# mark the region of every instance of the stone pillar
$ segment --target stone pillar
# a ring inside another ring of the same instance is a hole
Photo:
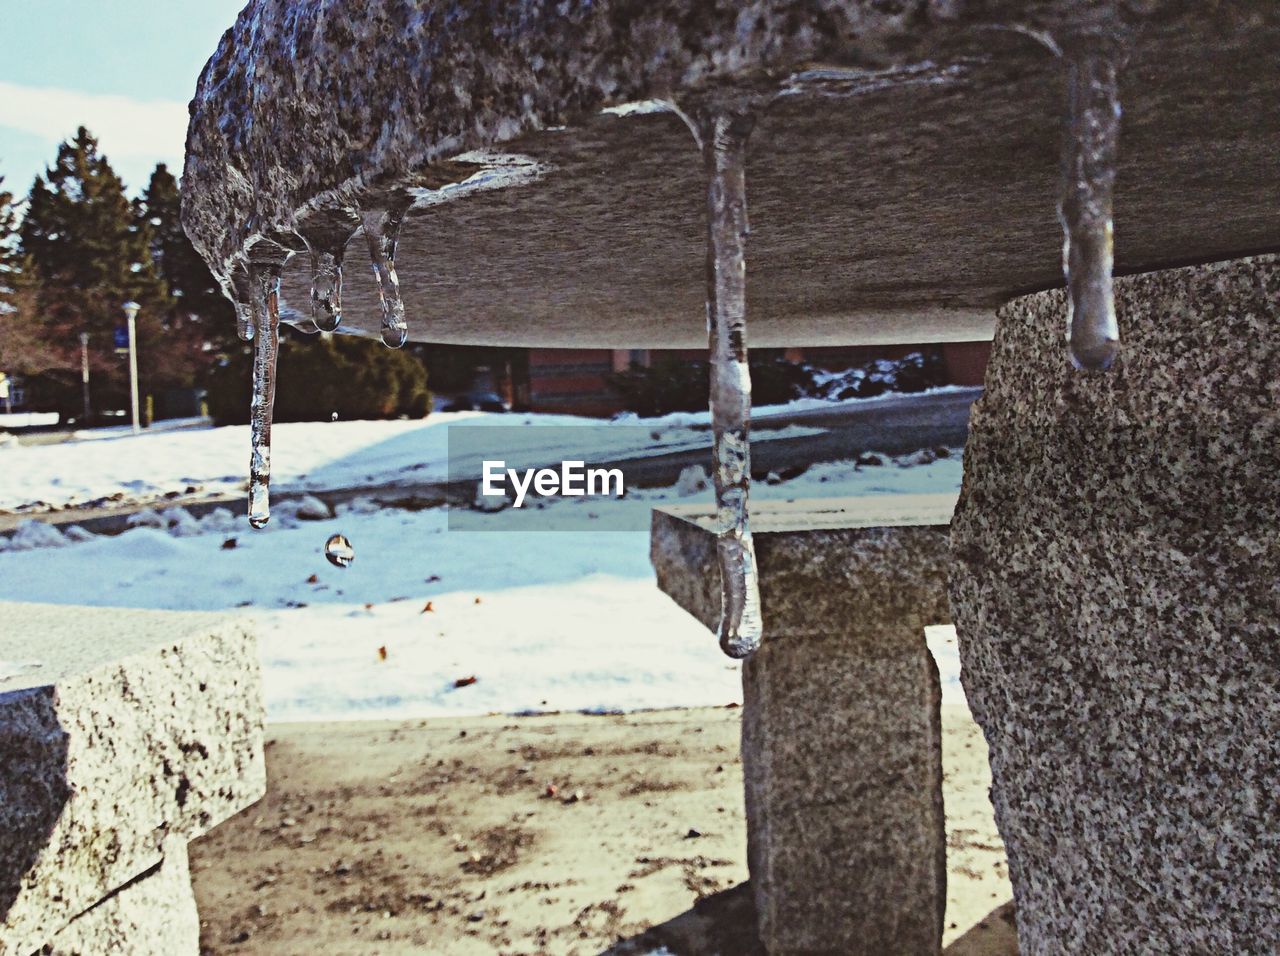
[[[1064,295],[1054,291],[1018,299],[1002,309],[985,394],[973,410],[963,493],[953,525],[952,607],[960,639],[965,693],[990,745],[996,818],[1008,852],[1023,955],[1121,953],[1272,953],[1280,951],[1280,448],[1280,259],[1270,256],[1117,279],[1115,292],[1124,350],[1112,371],[1085,374],[1067,366]]]
[[[0,953],[96,954],[110,952],[196,956],[198,927],[187,862],[186,843],[260,798],[265,790],[262,732],[263,711],[256,641],[239,620],[216,615],[2,603],[0,643]]]
[[[757,505],[752,514],[765,624],[764,647],[744,665],[743,755],[750,869],[762,940],[770,955],[805,953],[847,956],[938,953],[946,898],[945,839],[941,784],[940,693],[938,671],[924,641],[924,626],[949,621],[945,590],[947,527],[955,496],[886,497]],[[665,508],[654,513],[652,555],[660,587],[713,631],[718,620],[720,593],[710,508]]]

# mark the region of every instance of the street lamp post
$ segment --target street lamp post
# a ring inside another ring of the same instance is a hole
[[[140,433],[139,400],[136,336],[136,318],[141,306],[136,302],[131,300],[122,305],[127,320],[131,397],[132,421],[132,431],[136,434]]]
[[[81,360],[83,407],[82,427],[89,427],[91,415],[90,386],[90,372],[88,346],[90,335],[86,332],[80,332],[79,337],[81,348]]]

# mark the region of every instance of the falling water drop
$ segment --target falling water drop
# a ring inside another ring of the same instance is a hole
[[[278,353],[280,264],[251,265],[251,283],[260,306],[258,310],[259,327],[255,339],[250,419],[252,448],[250,467],[249,502],[249,518],[251,526],[260,529],[269,522],[270,453],[272,416],[275,395],[276,369]]]
[[[336,567],[347,568],[354,560],[355,555],[353,547],[348,539],[343,534],[334,534],[327,539],[324,548],[324,553],[327,560]]]
[[[374,274],[378,284],[382,312],[381,335],[384,344],[391,348],[400,348],[407,340],[408,329],[395,266],[396,248],[405,210],[398,208],[362,212],[360,217],[367,241]]]
[[[1105,369],[1111,365],[1120,349],[1112,286],[1113,248],[1112,202],[1121,111],[1118,95],[1116,40],[1105,35],[1089,34],[1062,46],[1067,66],[1068,99],[1059,214],[1064,232],[1064,268],[1068,293],[1069,350],[1073,364],[1082,369]]]
[[[758,649],[763,634],[756,561],[748,518],[750,471],[749,421],[751,399],[746,337],[746,283],[745,246],[748,229],[745,176],[746,145],[755,121],[753,111],[726,111],[712,113],[700,123],[699,135],[708,176],[707,314],[711,368],[710,402],[713,436],[713,466],[718,528],[717,549],[723,599],[717,637],[723,651],[732,658],[745,658]]]

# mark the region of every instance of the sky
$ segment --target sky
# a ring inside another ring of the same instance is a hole
[[[0,0],[0,174],[4,189],[25,197],[34,177],[53,161],[59,142],[72,137],[80,124],[99,138],[101,148],[132,195],[144,189],[156,162],[165,162],[176,175],[181,171],[189,102],[201,69],[247,0]]]

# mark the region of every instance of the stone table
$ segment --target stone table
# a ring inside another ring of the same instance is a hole
[[[25,956],[38,950],[70,956],[124,951],[137,956],[178,956],[198,953],[199,925],[187,867],[186,843],[261,798],[266,789],[262,734],[263,711],[256,641],[239,620],[216,615],[0,603],[0,935],[0,952]]]
[[[762,940],[771,955],[828,953],[844,956],[937,953],[940,947],[945,905],[946,849],[941,784],[940,689],[938,671],[925,643],[924,627],[950,621],[946,598],[947,526],[956,500],[952,494],[761,503],[752,518],[766,627],[762,649],[744,664],[743,747],[749,862]],[[651,555],[661,589],[714,631],[719,613],[720,591],[711,514],[706,506],[675,506],[654,511]]]
[[[996,308],[1015,295],[1061,284],[1061,232],[1056,213],[1065,70],[1043,40],[1070,37],[1113,7],[1095,0],[938,0],[708,3],[685,0],[612,0],[594,3],[458,0],[415,7],[399,1],[252,0],[214,52],[195,92],[184,176],[184,222],[215,269],[256,237],[296,229],[324,232],[347,206],[376,210],[411,201],[396,258],[412,340],[520,346],[668,348],[704,345],[704,172],[693,137],[668,102],[685,108],[745,90],[764,98],[748,152],[750,342],[754,347],[989,339]],[[1280,101],[1280,4],[1251,1],[1116,0],[1117,30],[1135,38],[1120,74],[1124,118],[1116,199],[1116,265],[1121,274],[1274,248],[1280,233],[1280,114],[1265,105]],[[362,233],[347,242],[345,326],[377,337],[380,311]],[[309,318],[309,257],[302,253],[285,269],[284,320]]]

